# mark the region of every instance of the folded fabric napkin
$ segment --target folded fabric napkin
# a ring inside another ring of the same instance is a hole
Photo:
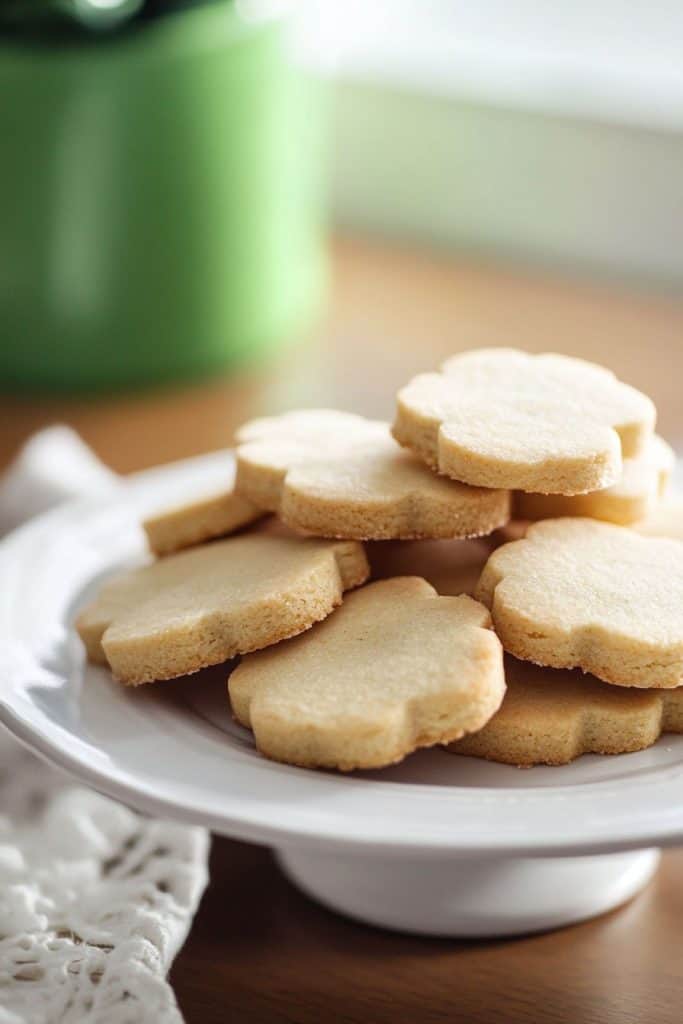
[[[185,938],[207,881],[208,833],[204,830],[148,819],[93,791],[80,787],[24,750],[0,726],[0,1024],[181,1024],[182,1017],[165,975]],[[69,428],[56,426],[33,436],[0,481],[0,533],[70,497],[94,496],[116,490],[118,481]]]

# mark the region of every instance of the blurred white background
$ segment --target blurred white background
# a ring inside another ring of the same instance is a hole
[[[332,136],[334,140],[332,196],[335,216],[343,224],[531,261],[620,274],[677,286],[683,279],[683,4],[678,0],[582,0],[565,5],[539,1],[377,0],[373,2],[328,0],[317,6],[314,52],[325,69],[334,68],[337,85]]]

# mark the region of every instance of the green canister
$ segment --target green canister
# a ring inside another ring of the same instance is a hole
[[[290,19],[255,15],[252,6],[222,0],[176,3],[149,16],[140,10],[124,27],[98,32],[49,23],[0,29],[0,387],[4,390],[106,390],[201,376],[259,355],[302,330],[321,304],[325,276],[321,233],[321,88],[293,58]]]

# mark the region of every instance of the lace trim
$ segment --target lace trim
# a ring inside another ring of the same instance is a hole
[[[94,792],[72,785],[60,774],[19,748],[11,736],[0,735],[0,1024],[181,1024],[182,1018],[165,975],[184,940],[207,880],[208,834],[203,830],[147,819]]]

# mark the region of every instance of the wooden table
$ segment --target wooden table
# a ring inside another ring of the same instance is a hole
[[[438,1024],[680,1024],[683,975],[680,956],[683,927],[683,852],[667,854],[656,881],[629,905],[594,921],[538,936],[475,942],[409,937],[354,924],[313,904],[284,879],[267,850],[225,840],[215,840],[211,865],[211,882],[190,937],[172,971],[172,982],[189,1024]]]
[[[595,921],[546,935],[500,941],[466,943],[399,936],[356,925],[313,905],[283,879],[267,850],[218,838],[212,848],[211,881],[189,939],[173,967],[172,980],[188,1024],[370,1024],[444,1021],[591,1024],[679,1024],[682,1018],[683,852],[667,853],[657,881],[627,907]],[[330,315],[309,340],[292,347],[273,365],[225,380],[179,390],[93,401],[1,399],[0,465],[37,426],[56,420],[73,424],[104,459],[120,472],[130,471],[227,444],[236,425],[248,415],[300,405],[337,405],[373,415],[390,416],[395,388],[415,371],[432,367],[453,350],[479,345],[519,345],[532,350],[557,349],[606,362],[627,380],[650,392],[659,405],[661,430],[674,441],[683,439],[683,304],[666,295],[642,294],[605,284],[578,284],[536,274],[507,271],[402,249],[346,240],[334,248],[335,285]]]

